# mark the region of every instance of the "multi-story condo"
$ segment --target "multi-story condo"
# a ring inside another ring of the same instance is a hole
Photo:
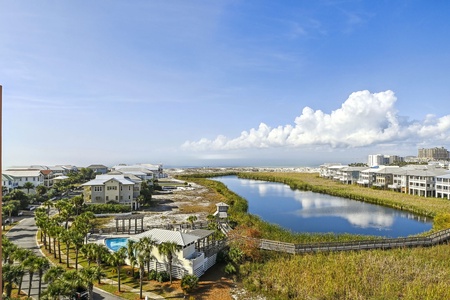
[[[424,148],[418,149],[418,157],[419,159],[438,160],[448,160],[449,158],[449,152],[446,148],[442,147],[439,148],[437,147],[433,148]]]
[[[352,184],[357,183],[357,182],[359,178],[360,172],[367,169],[367,167],[345,167],[341,169],[337,172],[340,174],[339,181],[340,181],[345,184]]]
[[[387,155],[378,154],[374,155],[369,155],[368,158],[368,166],[371,167],[379,166],[383,165],[387,165],[398,162],[404,161],[405,160],[401,157],[396,155]]]
[[[416,170],[408,171],[408,194],[416,195],[426,197],[435,197],[436,193],[436,177],[448,174],[448,170],[431,169],[429,170]]]
[[[131,205],[132,209],[137,209],[138,207],[136,200],[140,186],[141,181],[132,181],[130,178],[123,175],[97,175],[96,178],[86,183],[82,184],[84,188],[84,195],[85,203],[90,204],[102,204],[110,202],[127,205]],[[139,189],[136,187],[139,186]]]
[[[372,185],[383,189],[388,188],[388,186],[393,184],[393,171],[397,171],[401,168],[397,166],[381,166],[381,167],[374,170],[374,175],[375,177]]]
[[[450,200],[450,174],[446,174],[446,175],[437,176],[436,179],[436,197],[439,198],[445,198],[449,200]]]

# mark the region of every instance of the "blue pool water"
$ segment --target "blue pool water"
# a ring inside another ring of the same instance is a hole
[[[115,252],[121,248],[122,247],[126,247],[126,245],[128,238],[109,238],[105,239],[105,244],[107,247]]]

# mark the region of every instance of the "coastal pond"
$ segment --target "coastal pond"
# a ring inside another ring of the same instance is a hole
[[[223,183],[231,190],[247,200],[249,205],[249,213],[260,216],[265,221],[279,225],[294,232],[305,233],[330,233],[341,234],[345,233],[395,238],[408,236],[428,231],[432,228],[432,219],[420,216],[407,212],[381,206],[329,195],[297,190],[293,190],[285,184],[245,179],[240,179],[236,175],[210,178]]]

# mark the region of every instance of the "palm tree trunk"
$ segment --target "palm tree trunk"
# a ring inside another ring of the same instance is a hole
[[[33,274],[31,271],[29,274],[30,279],[28,291],[28,296],[30,296],[31,292],[32,284]]]
[[[58,241],[58,249],[59,263],[62,263],[61,256],[61,244],[59,238]]]
[[[120,269],[121,269],[119,265],[117,269],[118,277],[118,291],[120,292],[121,291],[120,284]]]
[[[78,269],[78,255],[79,249],[77,245],[76,247],[76,252],[75,267],[77,271]]]
[[[66,267],[69,268],[69,251],[70,245],[68,244],[66,244]]]
[[[142,294],[143,281],[144,273],[144,265],[141,265],[140,268],[140,299],[144,298],[142,296]]]
[[[56,259],[57,258],[56,247],[56,238],[53,238],[53,244],[54,258]]]
[[[169,270],[170,284],[172,284],[172,258],[170,258],[169,261]]]
[[[41,297],[41,293],[42,281],[43,272],[41,269],[39,272],[39,276],[38,291],[38,299],[42,298]]]
[[[23,281],[23,277],[22,275],[19,282],[18,291],[18,295],[22,294],[21,293],[21,290]]]

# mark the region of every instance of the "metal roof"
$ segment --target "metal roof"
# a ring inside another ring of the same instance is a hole
[[[198,240],[199,237],[189,234],[178,231],[175,231],[155,228],[145,232],[136,235],[130,238],[134,240],[138,240],[144,237],[149,237],[154,240],[159,244],[166,242],[174,242],[181,246],[186,246]]]

